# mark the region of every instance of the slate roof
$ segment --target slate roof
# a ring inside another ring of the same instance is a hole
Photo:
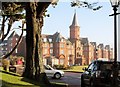
[[[66,42],[66,44],[72,44],[69,40],[64,38],[59,32],[57,32],[52,35],[48,35],[42,34],[43,42],[53,42],[51,43],[57,42],[61,42],[63,40],[67,41]]]
[[[89,41],[88,38],[80,38],[81,40],[81,44],[86,45],[88,45]]]
[[[73,19],[71,27],[72,26],[79,26],[78,22],[77,18],[78,20],[77,15],[75,11]]]

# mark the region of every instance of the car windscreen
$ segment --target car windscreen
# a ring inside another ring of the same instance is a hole
[[[45,65],[44,64],[44,69],[47,70],[51,70],[51,68],[49,66]]]

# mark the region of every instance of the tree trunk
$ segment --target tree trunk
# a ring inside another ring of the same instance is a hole
[[[36,9],[37,7],[35,2],[28,2],[26,6],[26,25],[27,29],[26,40],[26,59],[25,70],[23,74],[24,77],[26,77],[30,79],[34,79],[42,83],[49,84],[50,84],[45,73],[44,72],[43,62],[42,51],[42,38],[41,33],[43,22],[43,19],[41,15],[41,19],[38,19],[37,16],[37,11]],[[41,21],[42,19],[42,22],[39,21]]]
[[[30,5],[30,3],[26,3],[26,29],[27,27],[26,32],[26,56],[25,65],[26,63],[25,68],[25,72],[24,70],[23,76],[27,77],[28,78],[33,79],[33,75],[34,65],[34,56],[33,58],[34,51],[33,53],[34,45],[34,34],[33,30],[34,24],[33,23],[35,19],[33,18],[33,14],[32,9]]]

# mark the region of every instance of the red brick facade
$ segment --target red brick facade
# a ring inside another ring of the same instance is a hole
[[[25,57],[26,53],[26,46],[25,41],[25,37],[22,37],[22,40],[21,40],[19,45],[18,46],[12,54],[14,56],[21,56]],[[13,49],[17,42],[19,38],[19,35],[14,32],[8,37],[7,44],[7,51],[9,52]]]

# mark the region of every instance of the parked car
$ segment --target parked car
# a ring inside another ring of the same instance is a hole
[[[111,85],[113,82],[113,63],[115,62],[109,61],[105,61],[97,60],[93,62],[87,67],[89,68],[84,68],[85,72],[83,74],[82,72],[81,79],[81,87],[86,87],[87,86],[94,87],[101,86],[99,87],[103,86],[107,86],[105,85],[111,86]],[[117,63],[117,70],[118,72],[117,83],[118,81],[117,85],[119,85],[120,85],[120,63]],[[119,87],[120,87],[120,86],[117,86]]]
[[[54,78],[59,79],[64,76],[64,72],[60,70],[57,70],[48,65],[44,65],[46,75],[49,77],[53,77]]]

